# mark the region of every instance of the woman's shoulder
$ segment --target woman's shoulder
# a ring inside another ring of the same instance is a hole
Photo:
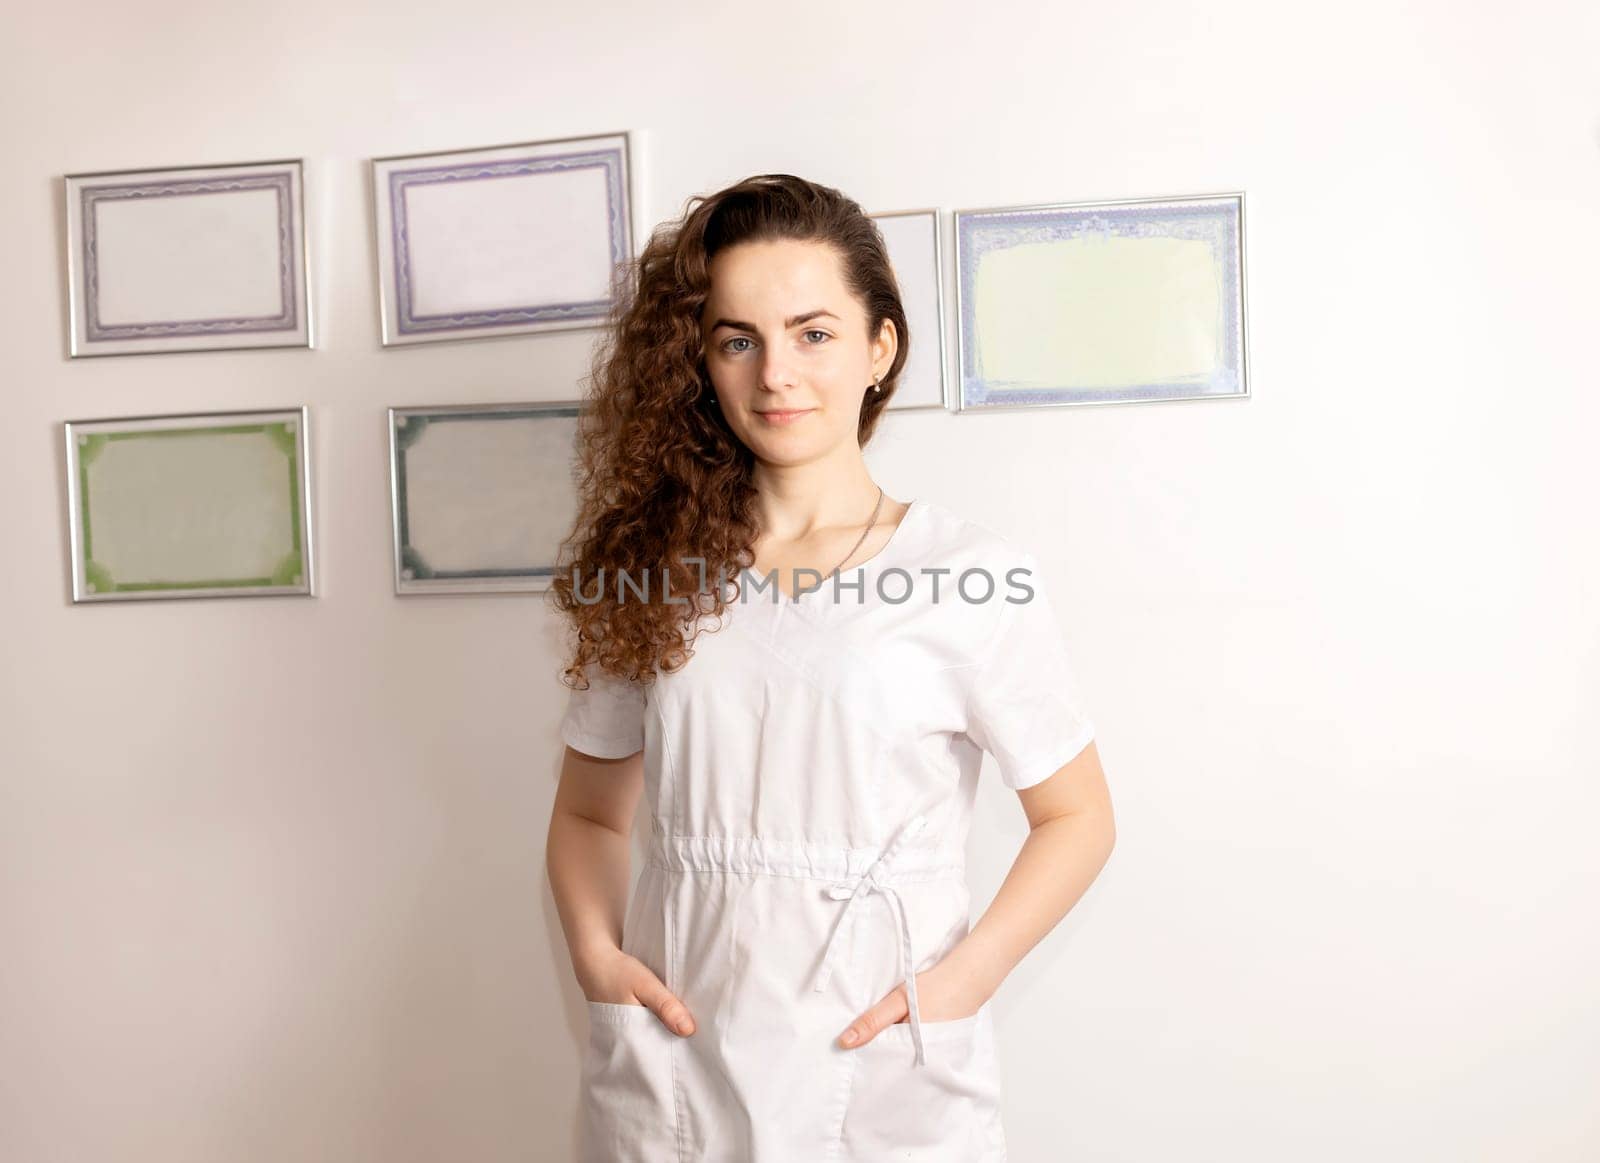
[[[921,596],[920,614],[936,621],[938,633],[927,632],[927,637],[939,641],[950,672],[975,664],[1015,616],[1016,604],[1031,600],[1030,590],[1038,589],[1036,558],[1019,540],[982,521],[936,502],[922,502],[913,560],[904,561]]]
[[[933,557],[943,556],[950,559],[946,564],[968,568],[980,566],[1002,570],[1019,566],[1031,566],[1036,560],[1035,555],[1017,538],[937,502],[919,501],[925,517],[923,547]]]

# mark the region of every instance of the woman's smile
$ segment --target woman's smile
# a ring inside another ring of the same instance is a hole
[[[772,426],[784,426],[792,423],[810,414],[815,409],[794,409],[790,410],[778,410],[758,411],[757,413],[765,424]]]

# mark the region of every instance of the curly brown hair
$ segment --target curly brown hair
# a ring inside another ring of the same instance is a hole
[[[573,530],[564,541],[549,594],[577,636],[562,681],[586,690],[589,665],[617,678],[648,684],[657,670],[676,671],[693,655],[689,632],[703,614],[721,615],[728,595],[711,581],[733,577],[753,563],[758,527],[752,478],[754,458],[714,404],[701,333],[701,313],[710,291],[710,264],[716,253],[742,243],[787,240],[822,242],[837,249],[845,284],[866,310],[869,341],[890,320],[897,332],[897,349],[878,391],[865,394],[858,421],[858,441],[865,447],[891,397],[911,348],[904,307],[882,234],[858,203],[836,189],[788,174],[764,174],[747,178],[713,194],[691,196],[680,219],[659,225],[637,258],[619,267],[613,310],[593,357],[589,390],[580,414],[575,474],[580,506]],[[649,600],[619,600],[615,578],[625,572],[628,584],[650,582]],[[663,577],[674,601],[657,597]]]

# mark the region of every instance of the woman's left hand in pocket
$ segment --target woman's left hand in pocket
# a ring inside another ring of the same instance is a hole
[[[988,997],[969,979],[955,978],[941,962],[917,974],[915,980],[920,1016],[924,1022],[955,1020],[975,1014]],[[910,1009],[904,981],[860,1015],[839,1035],[838,1044],[845,1048],[856,1048],[870,1042],[881,1030],[894,1023],[908,1021]]]

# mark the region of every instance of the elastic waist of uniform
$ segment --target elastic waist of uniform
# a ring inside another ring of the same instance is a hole
[[[791,841],[767,837],[670,835],[654,832],[646,861],[657,866],[683,871],[785,876],[832,881],[850,880],[865,873],[882,854],[882,845],[855,847],[807,841]],[[883,872],[890,880],[901,883],[945,877],[964,872],[963,854],[935,843],[902,843]]]

